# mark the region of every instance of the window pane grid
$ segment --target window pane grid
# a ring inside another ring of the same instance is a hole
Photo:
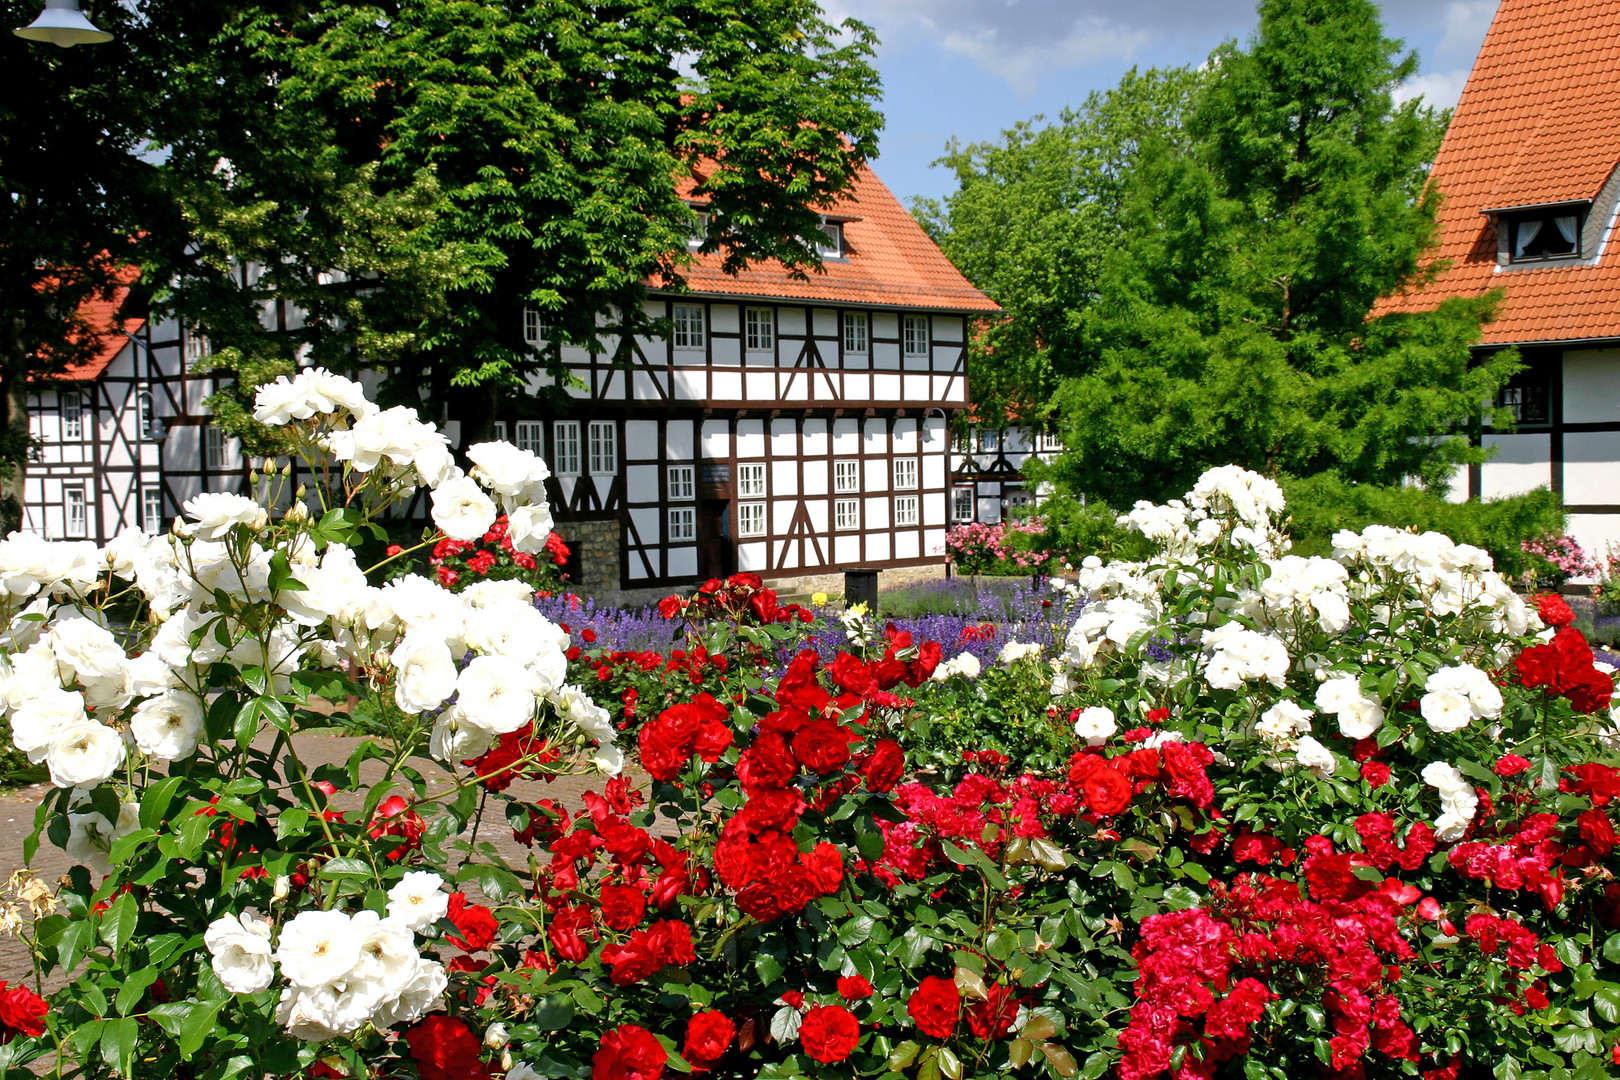
[[[860,492],[859,471],[859,462],[854,460],[843,460],[834,462],[834,490],[838,493],[856,493]]]
[[[205,428],[205,465],[210,468],[224,468],[226,455],[225,448],[225,435],[220,428],[210,425]]]
[[[766,508],[764,503],[738,503],[738,536],[743,537],[760,537],[766,535]]]
[[[746,312],[746,348],[751,351],[767,351],[774,350],[774,311],[770,309],[749,308]]]
[[[526,344],[536,347],[546,343],[549,328],[538,309],[527,306],[524,310],[524,336]]]
[[[704,310],[700,305],[676,304],[673,310],[674,338],[673,344],[676,348],[687,349],[700,349],[704,347]]]
[[[143,530],[150,534],[155,534],[163,531],[162,493],[160,488],[149,486],[142,489],[142,504]]]
[[[970,487],[955,487],[953,491],[953,520],[960,522],[971,521],[973,517],[974,505],[974,490]]]
[[[669,508],[667,519],[668,540],[672,543],[695,541],[695,509],[690,507]]]
[[[667,471],[668,498],[672,500],[690,501],[695,497],[694,484],[694,467],[689,464],[679,466],[670,466]]]
[[[918,518],[918,496],[896,496],[894,503],[894,526],[916,526]]]
[[[84,487],[64,487],[64,518],[65,532],[68,537],[87,537],[87,509]]]
[[[839,531],[859,530],[859,499],[839,499],[834,502],[835,529]]]
[[[765,467],[763,463],[740,463],[738,467],[738,495],[743,498],[756,497],[764,497],[766,492]]]
[[[83,438],[83,399],[76,393],[67,393],[61,397],[62,438],[76,440]]]
[[[543,457],[544,453],[543,440],[543,425],[537,421],[520,421],[515,424],[516,433],[515,445],[520,449],[528,451]]]
[[[901,458],[894,461],[894,486],[896,490],[915,490],[918,486],[917,459]]]
[[[868,315],[864,312],[846,312],[844,316],[844,348],[846,352],[864,355],[868,352],[869,345],[868,326]]]
[[[589,428],[589,458],[590,472],[594,475],[611,475],[617,473],[616,427],[613,421],[591,421]]]
[[[551,464],[558,475],[579,476],[581,463],[580,454],[580,425],[578,421],[556,421],[554,425],[554,460]]]
[[[926,356],[928,352],[928,322],[926,316],[913,316],[909,315],[904,317],[903,338],[905,356]]]

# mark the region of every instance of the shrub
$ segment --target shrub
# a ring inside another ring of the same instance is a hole
[[[953,526],[946,535],[946,557],[964,575],[1026,575],[1048,569],[1054,562],[1053,555],[1039,542],[1046,529],[1039,518],[1020,522],[972,523]]]

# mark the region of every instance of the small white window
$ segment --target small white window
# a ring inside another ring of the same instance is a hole
[[[955,522],[969,522],[973,520],[974,514],[975,495],[974,490],[971,486],[958,486],[953,488],[952,517]]]
[[[525,307],[523,314],[524,339],[526,344],[533,348],[537,348],[545,344],[549,337],[549,326],[538,309],[531,307]]]
[[[694,467],[689,465],[668,466],[667,475],[668,499],[675,501],[689,501],[694,499]]]
[[[905,355],[911,357],[928,356],[929,350],[928,317],[919,315],[908,315],[904,317],[903,334],[903,350]]]
[[[492,423],[491,434],[491,438],[496,441],[508,441],[508,431],[507,422],[498,420]]]
[[[899,490],[915,490],[918,486],[918,463],[916,458],[896,458],[894,462],[894,489]]]
[[[738,537],[761,537],[766,535],[766,505],[762,503],[738,503]]]
[[[612,475],[617,473],[617,436],[616,426],[613,421],[590,421],[589,426],[589,467],[592,475]]]
[[[83,400],[78,391],[61,392],[60,397],[62,440],[79,440],[83,438]]]
[[[689,234],[687,241],[688,250],[697,251],[706,241],[710,217],[707,212],[696,212],[695,216],[696,224],[693,232]]]
[[[737,468],[737,493],[739,498],[762,498],[766,495],[765,463],[740,463]]]
[[[667,519],[667,538],[670,543],[692,542],[696,540],[695,517],[695,509],[691,507],[673,507],[668,510]]]
[[[579,476],[581,469],[580,421],[556,421],[553,426],[554,448],[554,459],[551,464],[555,474],[563,476]]]
[[[817,255],[823,259],[838,259],[843,257],[842,226],[836,223],[826,223],[819,227],[818,235],[812,237]]]
[[[81,538],[88,536],[86,494],[83,486],[72,486],[63,488],[64,504],[64,528],[66,537]]]
[[[140,438],[145,441],[154,438],[155,432],[154,404],[152,394],[148,391],[143,390],[137,394],[137,409]]]
[[[212,424],[204,427],[204,463],[206,468],[215,469],[225,468],[227,464],[227,439],[223,430]]]
[[[858,493],[860,489],[860,464],[858,460],[835,460],[834,465],[834,492],[839,493]]]
[[[866,312],[845,312],[844,317],[844,351],[851,354],[866,355],[869,349],[868,316]]]
[[[164,531],[163,499],[161,487],[154,485],[147,485],[142,488],[142,529],[149,534],[156,534]]]
[[[186,332],[185,341],[185,357],[189,364],[198,363],[210,355],[211,351],[207,337],[195,329],[191,329]]]
[[[543,433],[543,424],[538,421],[520,421],[515,423],[515,431],[516,435],[515,444],[519,449],[528,451],[542,457],[544,456]]]
[[[981,428],[978,432],[978,449],[981,454],[999,453],[1001,443],[999,430]]]
[[[918,522],[918,496],[896,496],[894,502],[894,523],[895,527],[908,526],[916,526]]]
[[[860,526],[859,499],[836,499],[834,503],[835,530],[840,531],[849,531],[858,530]]]
[[[678,349],[703,349],[705,344],[704,308],[700,305],[692,304],[676,304],[673,309],[674,347]]]
[[[1044,435],[1044,446],[1047,451],[1061,451],[1064,449],[1061,436],[1054,432],[1049,432]]]
[[[766,308],[747,308],[746,313],[746,348],[750,351],[774,351],[774,310]]]

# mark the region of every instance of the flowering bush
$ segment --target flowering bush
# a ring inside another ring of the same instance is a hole
[[[1044,525],[1038,518],[1020,522],[987,524],[975,522],[953,526],[946,535],[946,553],[948,561],[955,563],[961,572],[971,574],[1026,574],[1048,568],[1055,560],[1048,551],[1030,546],[1029,538],[1039,536],[1044,532]]]
[[[562,581],[561,568],[566,565],[571,551],[555,532],[549,534],[538,553],[518,549],[510,536],[510,523],[505,515],[500,515],[481,537],[470,542],[444,537],[433,544],[429,561],[437,581],[444,587],[458,592],[480,581],[520,581],[536,591],[555,591]],[[390,548],[390,555],[400,554],[402,549]]]
[[[1530,565],[1525,574],[1526,582],[1536,588],[1556,590],[1573,577],[1599,575],[1602,569],[1590,558],[1573,538],[1565,534],[1558,534],[1522,541],[1521,547],[1528,557]]]

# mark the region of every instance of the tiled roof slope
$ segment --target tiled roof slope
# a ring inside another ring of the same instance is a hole
[[[824,261],[825,273],[807,272],[805,279],[792,278],[778,262],[764,262],[733,275],[722,272],[720,254],[696,254],[694,264],[681,270],[693,293],[814,300],[845,304],[877,305],[970,312],[996,312],[998,306],[966,280],[870,169],[863,165],[856,176],[852,192],[827,212],[834,217],[856,219],[843,223],[847,259]]]
[[[1482,210],[1595,198],[1620,159],[1620,0],[1502,0],[1436,159],[1430,179],[1442,194],[1439,257],[1451,263],[1429,287],[1382,301],[1372,314],[1427,309],[1443,296],[1476,295],[1500,285],[1506,292],[1497,320],[1483,329],[1486,344],[1620,337],[1620,237],[1609,237],[1597,264],[1496,271],[1496,234]]]
[[[97,350],[92,359],[82,364],[70,365],[56,378],[69,381],[90,381],[96,379],[129,342],[124,333],[136,333],[145,321],[137,318],[119,318],[119,312],[129,293],[128,287],[119,286],[105,299],[90,299],[80,304],[79,313],[95,334]],[[131,267],[130,279],[138,273]]]

